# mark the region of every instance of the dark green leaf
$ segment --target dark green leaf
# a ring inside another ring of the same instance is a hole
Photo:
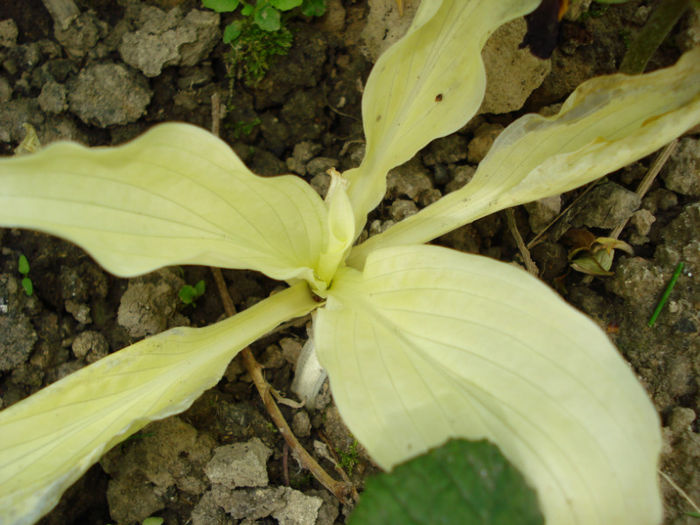
[[[348,523],[352,525],[382,525],[386,524],[447,525],[532,525],[544,523],[534,491],[528,487],[522,475],[508,463],[495,446],[485,441],[474,442],[456,440],[396,467],[392,472],[381,474],[368,480],[363,494]]]
[[[194,287],[190,285],[184,285],[180,290],[178,294],[182,302],[187,305],[192,304],[197,297],[197,293]]]
[[[239,0],[201,0],[204,7],[211,9],[217,12],[231,12],[235,10],[239,4]]]
[[[301,9],[302,13],[306,16],[321,16],[325,13],[326,9],[326,0],[304,0]]]
[[[302,4],[302,0],[270,0],[273,7],[281,11],[288,11],[297,7]]]
[[[247,4],[244,4],[241,10],[241,14],[245,16],[250,16],[253,12],[254,7],[250,4],[245,3]]]
[[[242,23],[239,21],[234,21],[226,26],[223,33],[223,42],[228,44],[236,40],[240,36],[242,29]]]
[[[19,273],[23,275],[27,275],[29,273],[30,267],[27,259],[25,255],[21,254],[19,257],[18,262],[18,269]]]
[[[263,30],[271,32],[279,30],[281,26],[281,21],[280,12],[269,4],[267,4],[254,12],[254,22]]]

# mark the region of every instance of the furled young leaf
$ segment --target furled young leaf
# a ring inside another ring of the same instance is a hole
[[[359,168],[348,173],[351,183],[349,193],[355,212],[357,233],[361,231],[367,213],[375,207],[385,194],[387,171],[411,158],[418,150],[434,139],[456,131],[476,113],[483,99],[486,80],[480,52],[489,35],[502,24],[534,9],[540,0],[500,0],[496,2],[471,0],[436,0],[421,3],[411,26],[405,36],[382,55],[374,67],[367,82],[362,102],[363,123],[367,142],[365,158]]]
[[[538,507],[536,496],[518,471],[512,467],[494,445],[485,441],[473,442],[462,440],[453,440],[442,446],[398,466],[391,473],[383,473],[369,478],[359,501],[347,522],[351,525],[375,525],[398,524],[427,525],[540,525],[544,523]]]
[[[348,263],[359,268],[367,254],[376,248],[404,244],[423,243],[483,216],[508,207],[568,191],[631,163],[661,147],[700,121],[700,47],[683,55],[674,67],[639,76],[613,75],[591,79],[577,88],[567,100],[557,115],[548,118],[533,114],[522,116],[500,134],[470,183],[356,248],[351,254]]]
[[[291,288],[276,294],[235,316],[205,328],[175,328],[125,348],[57,382],[26,399],[0,412],[0,523],[7,525],[32,524],[55,505],[63,492],[111,447],[152,421],[183,411],[205,390],[218,382],[230,360],[244,347],[282,322],[307,313],[318,305],[311,298],[306,283],[300,283]]]
[[[543,283],[516,267],[489,259],[433,246],[405,246],[374,251],[367,260],[363,273],[347,267],[336,276],[325,307],[317,312],[314,335],[319,360],[329,374],[333,395],[345,423],[382,468],[390,468],[454,437],[492,440],[535,489],[548,524],[623,525],[658,524],[662,512],[655,470],[661,443],[658,417],[640,383],[603,332],[593,322],[567,304]]]
[[[36,154],[0,159],[0,225],[35,229],[63,237],[81,246],[109,271],[120,276],[132,276],[173,264],[194,264],[259,270],[276,279],[305,278],[310,280],[326,235],[326,209],[320,197],[301,178],[290,176],[263,178],[252,174],[225,143],[203,129],[184,124],[161,124],[132,142],[120,147],[88,149],[73,143],[61,143],[50,145]]]

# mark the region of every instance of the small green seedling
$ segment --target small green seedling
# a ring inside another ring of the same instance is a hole
[[[258,0],[254,2],[243,0],[202,0],[203,6],[220,13],[229,13],[236,12],[241,16],[224,27],[223,42],[231,45],[231,50],[227,57],[234,76],[242,76],[251,83],[258,82],[269,68],[270,59],[276,55],[286,55],[291,45],[293,37],[290,31],[286,28],[283,13],[288,13],[297,8],[306,16],[322,16],[326,9],[326,0]]]
[[[185,305],[189,305],[196,306],[195,300],[202,296],[205,292],[206,288],[206,284],[204,280],[200,280],[193,286],[189,285],[185,285],[179,290],[178,295],[180,299]]]
[[[178,327],[137,342],[66,377],[0,412],[0,523],[11,525],[35,522],[58,502],[59,496],[105,452],[150,422],[185,411],[204,391],[218,383],[234,355],[281,324],[312,313],[311,335],[299,364],[299,393],[316,386],[325,368],[336,406],[348,428],[376,463],[386,471],[453,438],[490,441],[537,493],[537,502],[548,525],[657,525],[663,517],[657,469],[662,442],[658,415],[641,383],[599,326],[564,301],[541,280],[507,263],[426,243],[491,213],[580,187],[654,152],[700,122],[700,48],[687,52],[672,67],[641,75],[613,75],[587,80],[569,96],[555,116],[523,115],[501,132],[469,183],[379,234],[358,243],[370,213],[385,197],[387,174],[435,139],[462,129],[482,105],[487,80],[480,52],[489,36],[502,24],[533,11],[541,0],[433,0],[421,2],[405,36],[381,55],[364,86],[362,108],[366,153],[359,166],[333,175],[325,200],[297,176],[259,177],[252,173],[225,142],[199,127],[178,123],[159,124],[131,143],[112,148],[88,148],[72,143],[53,143],[36,153],[0,159],[0,225],[38,229],[82,245],[107,271],[128,278],[166,266],[192,264],[259,271],[288,286],[233,316],[203,328]]]
[[[335,449],[339,459],[339,464],[342,469],[349,475],[351,475],[353,471],[359,460],[358,441],[354,439],[352,443],[346,452],[339,449]]]
[[[30,270],[30,266],[28,261],[25,255],[21,254],[18,260],[18,271],[23,277],[21,281],[21,285],[24,291],[27,296],[32,296],[33,292],[33,281],[27,276]]]

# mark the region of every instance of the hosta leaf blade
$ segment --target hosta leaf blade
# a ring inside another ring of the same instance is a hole
[[[386,187],[386,175],[390,169],[408,160],[421,148],[436,138],[446,135],[459,129],[476,113],[484,97],[486,78],[480,52],[489,35],[501,25],[534,9],[540,0],[441,0],[421,3],[411,26],[405,36],[390,48],[379,58],[367,82],[362,103],[363,121],[367,144],[365,157],[360,168],[350,175],[351,184],[349,193],[356,212],[358,234],[364,222],[366,214],[378,204],[384,195]]]
[[[551,117],[529,114],[518,119],[501,133],[469,183],[354,249],[347,262],[360,269],[365,257],[375,248],[426,242],[479,218],[502,209],[567,191],[594,180],[650,154],[700,122],[700,47],[687,53],[672,67],[643,75],[631,76],[619,74],[595,78],[580,85],[565,102],[558,114]]]
[[[536,490],[547,524],[657,524],[662,516],[656,470],[661,441],[658,417],[644,390],[602,330],[531,275],[508,264],[435,246],[407,246],[373,251],[361,273],[349,268],[337,275],[326,305],[316,313],[314,336],[318,358],[327,371],[335,401],[348,427],[382,467],[389,468],[444,442],[447,438],[487,439],[495,444]]]
[[[301,179],[291,176],[263,178],[252,174],[225,143],[203,129],[191,125],[170,123],[157,126],[139,138],[119,147],[90,149],[71,143],[52,144],[36,154],[0,159],[0,225],[31,228],[63,237],[81,246],[109,271],[120,276],[134,276],[168,265],[194,264],[259,270],[276,279],[310,278],[326,236],[326,210],[320,197]]]
[[[176,328],[136,343],[74,373],[0,412],[0,523],[7,525],[32,524],[55,505],[63,492],[110,448],[152,421],[184,411],[205,390],[218,382],[230,360],[244,347],[282,322],[307,313],[318,305],[311,298],[305,283],[300,284],[272,296],[235,316],[205,328]]]

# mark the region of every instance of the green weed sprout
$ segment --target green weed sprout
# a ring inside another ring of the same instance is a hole
[[[284,24],[283,14],[298,8],[304,16],[322,16],[325,12],[327,0],[256,0],[255,3],[244,0],[202,0],[203,6],[220,13],[238,12],[243,17],[233,21],[226,26],[223,33],[223,42],[231,45],[231,52],[227,55],[232,67],[242,69],[239,73],[252,83],[260,80],[268,69],[270,60],[274,55],[286,55],[294,38]]]
[[[33,293],[33,281],[27,276],[30,270],[30,266],[28,260],[24,254],[20,254],[18,261],[18,271],[23,277],[21,281],[21,285],[24,291],[27,296],[31,296]]]
[[[187,285],[182,286],[178,293],[178,295],[183,304],[187,305],[191,305],[195,306],[195,300],[202,296],[205,292],[206,288],[206,284],[204,280],[199,280],[194,286],[185,284]]]

